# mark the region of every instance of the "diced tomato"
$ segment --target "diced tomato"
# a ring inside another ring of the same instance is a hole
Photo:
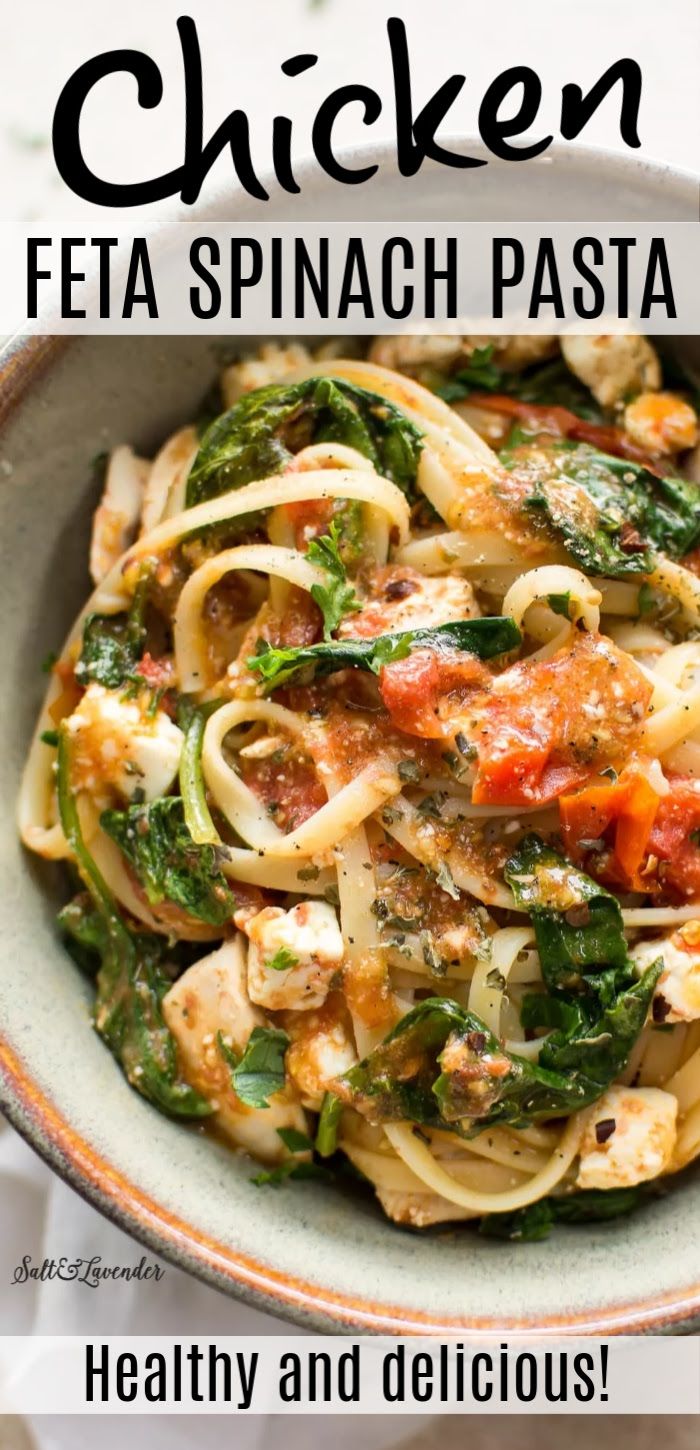
[[[557,799],[562,792],[571,789],[588,778],[590,771],[589,767],[567,763],[553,757],[550,742],[518,739],[513,735],[501,734],[492,752],[481,754],[478,774],[473,791],[473,799],[476,804],[491,804],[521,806],[535,803],[540,804]]]
[[[697,548],[682,558],[680,562],[683,566],[697,577],[700,577],[700,548]]]
[[[483,663],[467,655],[440,655],[417,649],[404,660],[385,666],[379,678],[382,699],[399,731],[429,739],[447,738],[461,732],[472,746],[478,764],[472,798],[479,804],[522,805],[547,802],[585,782],[594,772],[615,761],[624,762],[637,743],[652,689],[633,661],[609,641],[590,634],[578,637],[572,648],[561,650],[549,660],[524,660],[494,678]]]
[[[287,503],[282,506],[294,528],[295,544],[298,549],[305,550],[309,540],[327,532],[328,528],[333,516],[334,506],[334,499],[313,499]]]
[[[586,443],[606,453],[640,462],[654,471],[655,464],[639,445],[635,444],[622,428],[609,425],[600,425],[581,418],[566,408],[525,402],[506,395],[474,392],[468,400],[476,406],[520,419],[524,427],[535,432],[544,432]]]
[[[661,799],[651,784],[639,761],[626,766],[617,781],[600,781],[573,795],[564,795],[559,802],[562,834],[567,853],[576,864],[583,864],[588,856],[590,842],[607,841],[611,851],[605,854],[604,873],[607,880],[626,889],[648,891],[651,883],[640,877],[639,872],[648,855],[650,837]]]
[[[462,705],[469,695],[491,681],[489,673],[481,662],[471,655],[439,654],[427,649],[416,649],[404,659],[385,666],[380,672],[379,689],[384,704],[398,729],[405,733],[427,739],[436,739],[448,736],[453,732],[449,716]]]
[[[174,669],[173,662],[168,658],[154,659],[149,652],[146,652],[136,667],[136,673],[142,678],[154,689],[161,689],[169,687],[173,683],[174,675]]]
[[[700,782],[684,776],[669,776],[670,792],[660,802],[649,839],[649,852],[658,859],[657,875],[658,887],[682,897],[700,897]]]
[[[624,761],[636,745],[652,688],[631,659],[602,637],[589,634],[578,638],[572,648],[559,651],[550,659],[518,662],[497,679],[476,730],[478,770],[472,797],[476,803],[503,804],[544,803],[581,784],[595,771],[616,760]]]
[[[291,752],[285,752],[281,760],[275,755],[260,759],[239,758],[242,780],[266,806],[273,821],[286,833],[291,832],[313,815],[326,803],[327,796],[312,764],[307,758]]]

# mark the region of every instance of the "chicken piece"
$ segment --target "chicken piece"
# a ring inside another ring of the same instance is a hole
[[[331,979],[343,960],[344,944],[334,908],[324,901],[310,900],[298,904],[286,912],[278,907],[267,907],[245,922],[244,929],[250,943],[248,951],[248,990],[252,1001],[270,1010],[286,1010],[307,1011],[321,1006],[330,988]]]
[[[96,585],[103,580],[134,539],[141,511],[143,493],[150,467],[148,462],[136,456],[130,447],[124,445],[115,449],[109,457],[103,494],[94,516],[89,561],[91,577]]]
[[[425,368],[434,368],[439,371],[450,369],[462,357],[464,352],[462,338],[457,335],[378,336],[372,342],[369,352],[369,361],[378,365],[401,372],[412,373]]]
[[[677,395],[667,392],[644,392],[627,405],[624,416],[624,427],[629,437],[649,454],[675,454],[693,448],[698,440],[698,417],[692,406]]]
[[[409,567],[390,565],[377,568],[369,581],[369,588],[360,611],[346,616],[341,622],[337,632],[338,638],[373,638],[383,633],[433,627],[446,623],[476,617],[479,613],[471,584],[459,574],[426,577]]]
[[[198,436],[195,427],[188,426],[179,430],[166,440],[149,468],[144,490],[140,534],[147,534],[164,518],[184,509],[187,478],[198,451]]]
[[[332,1090],[333,1081],[357,1062],[357,1056],[350,1019],[341,994],[333,992],[320,1010],[306,1013],[291,1012],[285,1015],[284,1026],[292,1040],[287,1056],[287,1069],[305,1108],[319,1112],[325,1091]]]
[[[660,389],[662,382],[661,366],[656,352],[647,339],[637,334],[594,336],[564,336],[561,340],[561,350],[567,366],[590,391],[603,408],[612,408],[630,395]]]
[[[633,948],[630,954],[640,975],[661,957],[665,966],[656,987],[653,1016],[655,1021],[671,1023],[700,1019],[700,920],[686,923],[670,936],[639,943]]]
[[[136,699],[126,699],[122,690],[112,690],[93,682],[88,687],[77,708],[66,722],[71,737],[75,788],[86,791],[96,799],[109,803],[114,791],[125,800],[131,800],[138,789],[147,802],[168,793],[178,772],[183,736],[180,730],[163,710],[149,711],[150,696],[146,691]]]
[[[417,1228],[423,1228],[442,1223],[472,1220],[477,1216],[474,1211],[465,1208],[429,1191],[413,1193],[375,1186],[376,1195],[386,1216],[395,1223]]]
[[[307,1126],[303,1109],[287,1092],[271,1095],[267,1109],[252,1108],[240,1102],[232,1087],[230,1068],[220,1050],[217,1039],[219,1032],[236,1055],[241,1055],[254,1028],[266,1026],[265,1016],[251,1004],[246,987],[246,964],[243,938],[239,934],[189,968],[168,991],[163,1000],[163,1016],[176,1041],[181,1069],[187,1081],[211,1103],[215,1110],[214,1123],[232,1141],[266,1162],[283,1161],[288,1154],[277,1130],[293,1129],[306,1134]]]
[[[553,335],[508,335],[504,336],[454,335],[399,336],[377,337],[373,342],[369,354],[370,361],[402,372],[413,373],[432,368],[438,371],[454,370],[466,364],[475,351],[488,347],[493,348],[492,361],[506,371],[517,371],[555,355],[558,348],[558,338]]]
[[[676,1140],[677,1099],[671,1094],[656,1088],[634,1088],[623,1086],[612,1086],[595,1106],[582,1140],[576,1186],[581,1189],[610,1189],[628,1187],[654,1179],[665,1172],[671,1162]]]
[[[232,364],[222,372],[220,382],[226,408],[232,407],[244,394],[269,384],[282,382],[295,371],[311,364],[312,358],[307,348],[299,344],[292,344],[282,347],[276,344],[269,344],[262,347],[258,356],[241,360]]]

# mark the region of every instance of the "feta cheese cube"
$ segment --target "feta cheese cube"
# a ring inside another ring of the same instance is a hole
[[[339,626],[338,637],[355,637],[371,638],[387,632],[425,629],[477,616],[479,612],[471,584],[462,575],[454,574],[426,577],[407,567],[389,566],[378,570],[372,580],[372,590],[360,611],[346,616]]]
[[[162,709],[148,714],[145,694],[137,699],[127,699],[122,690],[110,690],[96,683],[91,683],[77,708],[67,721],[67,728],[72,738],[75,786],[92,794],[98,800],[109,801],[114,791],[126,800],[132,799],[135,791],[140,790],[147,802],[168,793],[178,772],[183,736],[180,730]]]
[[[344,946],[335,911],[328,903],[314,900],[300,903],[288,911],[273,907],[265,908],[245,924],[243,928],[250,941],[248,956],[248,987],[251,1000],[270,1010],[294,1009],[303,1011],[319,1007],[325,999],[334,973],[343,960]]]
[[[654,1012],[655,1020],[671,1023],[700,1019],[700,922],[689,922],[672,935],[637,944],[630,953],[640,975],[661,956],[664,967],[656,987],[655,1001],[658,1005]]]
[[[564,335],[561,340],[561,350],[567,366],[590,390],[602,407],[611,408],[630,395],[660,389],[662,380],[660,362],[654,349],[646,338],[636,333],[608,335]]]
[[[357,1053],[346,1013],[331,1010],[338,993],[325,1004],[323,1011],[289,1015],[285,1020],[285,1026],[292,1039],[287,1055],[287,1068],[291,1079],[300,1094],[304,1107],[319,1112],[325,1092],[331,1090],[335,1079],[350,1069],[357,1062]]]

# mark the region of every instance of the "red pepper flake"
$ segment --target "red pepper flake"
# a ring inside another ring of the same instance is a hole
[[[613,1118],[608,1118],[596,1122],[595,1129],[596,1142],[601,1145],[608,1141],[615,1131],[616,1127],[616,1120]]]
[[[643,551],[645,547],[645,541],[637,530],[626,520],[622,525],[620,533],[620,547],[623,552],[628,553],[635,553]]]
[[[654,1023],[659,1024],[664,1023],[671,1010],[671,1004],[660,994],[654,997],[652,1005],[652,1019]]]
[[[384,591],[384,598],[390,601],[397,601],[405,598],[416,592],[420,585],[415,581],[405,578],[391,581],[388,583]]]

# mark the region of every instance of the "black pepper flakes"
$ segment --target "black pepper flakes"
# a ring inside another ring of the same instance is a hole
[[[595,1130],[596,1142],[601,1145],[607,1142],[615,1132],[616,1128],[616,1122],[615,1118],[606,1118],[598,1121],[595,1125]]]

